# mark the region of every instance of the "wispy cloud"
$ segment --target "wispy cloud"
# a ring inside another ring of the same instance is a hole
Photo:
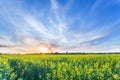
[[[62,16],[59,16],[58,12],[59,14],[59,5],[57,1],[58,0],[50,0],[51,2],[51,6],[56,18],[57,22],[58,23],[53,24],[56,26],[54,27],[57,27],[59,34],[59,38],[60,38],[62,42],[67,42],[67,38],[65,36],[64,32],[66,31],[67,27],[65,21],[63,22],[62,18],[59,18]]]
[[[103,1],[101,0],[95,0],[95,1],[91,7],[90,9],[90,13],[94,11],[99,7],[100,7],[100,6]]]

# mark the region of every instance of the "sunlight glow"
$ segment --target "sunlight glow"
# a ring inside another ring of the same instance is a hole
[[[48,52],[48,48],[46,47],[40,47],[39,50],[41,53],[47,53]]]

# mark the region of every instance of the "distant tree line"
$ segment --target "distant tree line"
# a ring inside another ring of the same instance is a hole
[[[51,54],[52,55],[53,54],[57,55],[58,53],[58,55],[63,54],[69,54],[67,55],[76,54],[120,54],[120,52],[115,52],[103,53],[94,53],[90,52],[92,53],[80,52],[62,52],[64,53],[58,52],[53,52],[49,53],[24,53],[26,54],[30,55],[28,54],[33,55],[39,55],[44,54],[48,55],[46,54],[50,55]],[[3,54],[6,55],[10,53],[0,53],[1,56]],[[22,53],[14,53],[12,54],[16,54],[20,55]]]

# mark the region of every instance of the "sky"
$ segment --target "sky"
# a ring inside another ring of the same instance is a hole
[[[120,52],[120,0],[1,0],[0,3],[0,52],[3,53],[30,53],[49,52],[67,52],[65,51],[72,52]]]

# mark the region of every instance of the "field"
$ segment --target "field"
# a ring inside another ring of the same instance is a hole
[[[120,54],[91,54],[77,55],[79,54],[73,55],[65,55],[61,54],[63,55],[0,55],[0,80],[120,80]]]

